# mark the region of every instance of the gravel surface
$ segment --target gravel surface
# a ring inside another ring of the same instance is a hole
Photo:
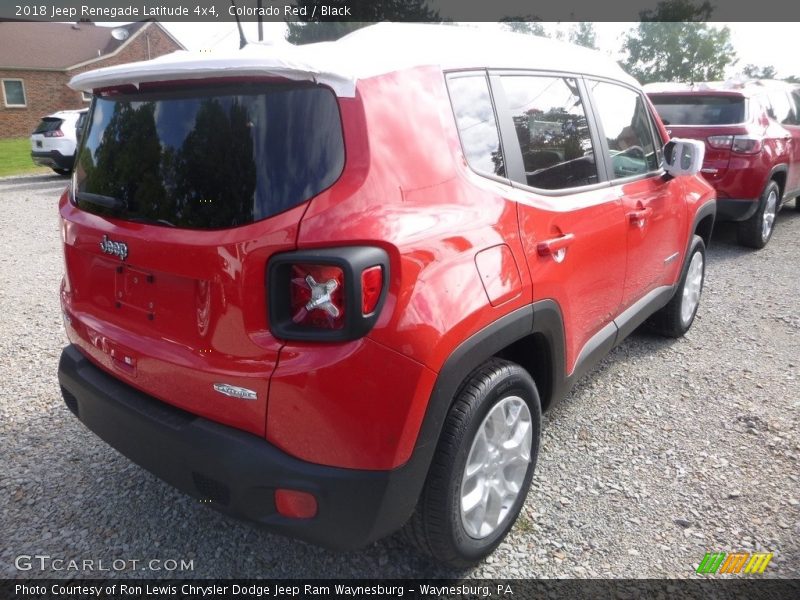
[[[496,553],[476,568],[465,572],[446,571],[409,551],[395,536],[359,552],[337,553],[273,535],[221,515],[167,486],[111,449],[82,426],[63,405],[57,382],[57,364],[64,337],[57,294],[62,270],[56,200],[65,180],[52,176],[0,180],[0,455],[3,464],[0,478],[0,577],[91,576],[98,571],[44,570],[17,571],[13,563],[18,555],[47,555],[55,559],[102,560],[104,569],[125,564],[125,570],[102,572],[102,576],[281,577],[459,576],[478,577],[690,577],[706,551],[770,551],[776,553],[764,576],[800,577],[800,384],[800,279],[797,268],[800,215],[790,206],[779,215],[774,238],[765,250],[756,252],[737,247],[732,226],[718,227],[708,257],[707,283],[695,325],[683,340],[671,341],[637,332],[585,379],[564,402],[546,416],[540,457],[531,492],[517,526]],[[194,561],[192,571],[143,570],[149,559]]]

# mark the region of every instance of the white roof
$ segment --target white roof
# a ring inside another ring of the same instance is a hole
[[[358,80],[418,66],[438,66],[445,70],[462,68],[535,69],[581,73],[606,77],[638,85],[612,58],[600,52],[550,39],[483,28],[434,24],[401,24],[381,23],[355,31],[337,41],[295,46],[284,43],[272,45],[250,43],[241,50],[223,53],[208,53],[179,51],[153,60],[102,68],[77,75],[68,83],[73,89],[86,91],[123,84],[221,77],[252,76],[277,76],[295,80],[314,81],[328,85],[340,96],[353,97]]]

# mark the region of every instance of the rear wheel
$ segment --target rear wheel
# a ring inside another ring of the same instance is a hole
[[[705,244],[700,236],[694,235],[678,288],[669,303],[651,317],[648,324],[659,333],[668,337],[678,338],[684,335],[690,328],[697,312],[704,282],[705,258]]]
[[[780,189],[775,181],[770,181],[764,190],[761,197],[758,210],[747,220],[739,223],[737,232],[739,243],[746,246],[758,249],[765,247],[772,235],[774,228],[774,223],[780,203]]]
[[[70,170],[55,168],[51,169],[59,175],[63,177],[67,177],[71,174]]]
[[[502,541],[514,524],[527,496],[538,452],[541,417],[540,401],[534,382],[526,370],[514,363],[499,359],[492,359],[473,372],[463,385],[448,414],[423,492],[414,514],[405,529],[406,536],[416,547],[439,561],[458,568],[474,564],[492,552]]]

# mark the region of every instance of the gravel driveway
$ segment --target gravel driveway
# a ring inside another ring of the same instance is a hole
[[[546,416],[540,460],[522,517],[505,543],[484,563],[467,573],[447,572],[414,554],[394,536],[360,552],[336,553],[267,533],[223,516],[176,491],[122,457],[84,428],[62,403],[57,382],[57,359],[65,342],[57,295],[62,269],[56,202],[65,180],[52,176],[0,181],[0,523],[0,577],[76,576],[76,572],[14,568],[18,555],[46,555],[54,559],[102,560],[106,566],[154,559],[193,561],[193,571],[167,571],[173,563],[161,562],[161,570],[140,570],[142,563],[101,575],[211,577],[370,577],[447,576],[494,577],[688,577],[708,551],[774,551],[766,576],[800,577],[800,369],[800,214],[789,207],[780,214],[772,242],[757,253],[736,246],[732,226],[718,226],[708,258],[707,283],[694,327],[683,340],[671,341],[637,332],[579,384],[570,397]]]

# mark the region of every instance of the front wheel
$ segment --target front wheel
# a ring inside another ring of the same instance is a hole
[[[780,189],[775,181],[770,181],[763,191],[758,208],[754,214],[748,219],[739,223],[737,229],[737,236],[740,244],[757,249],[764,248],[770,239],[774,229],[774,224],[780,203]]]
[[[654,314],[649,321],[650,326],[658,332],[668,337],[678,338],[684,335],[692,325],[698,309],[704,282],[705,266],[705,245],[701,237],[694,235],[688,256],[683,269],[680,281],[675,293],[667,305]]]
[[[491,359],[475,370],[465,382],[448,414],[423,492],[414,514],[405,529],[406,536],[417,548],[441,562],[458,569],[473,565],[491,553],[502,541],[514,524],[527,496],[537,458],[541,423],[540,401],[534,382],[526,370],[514,363],[499,359]]]

